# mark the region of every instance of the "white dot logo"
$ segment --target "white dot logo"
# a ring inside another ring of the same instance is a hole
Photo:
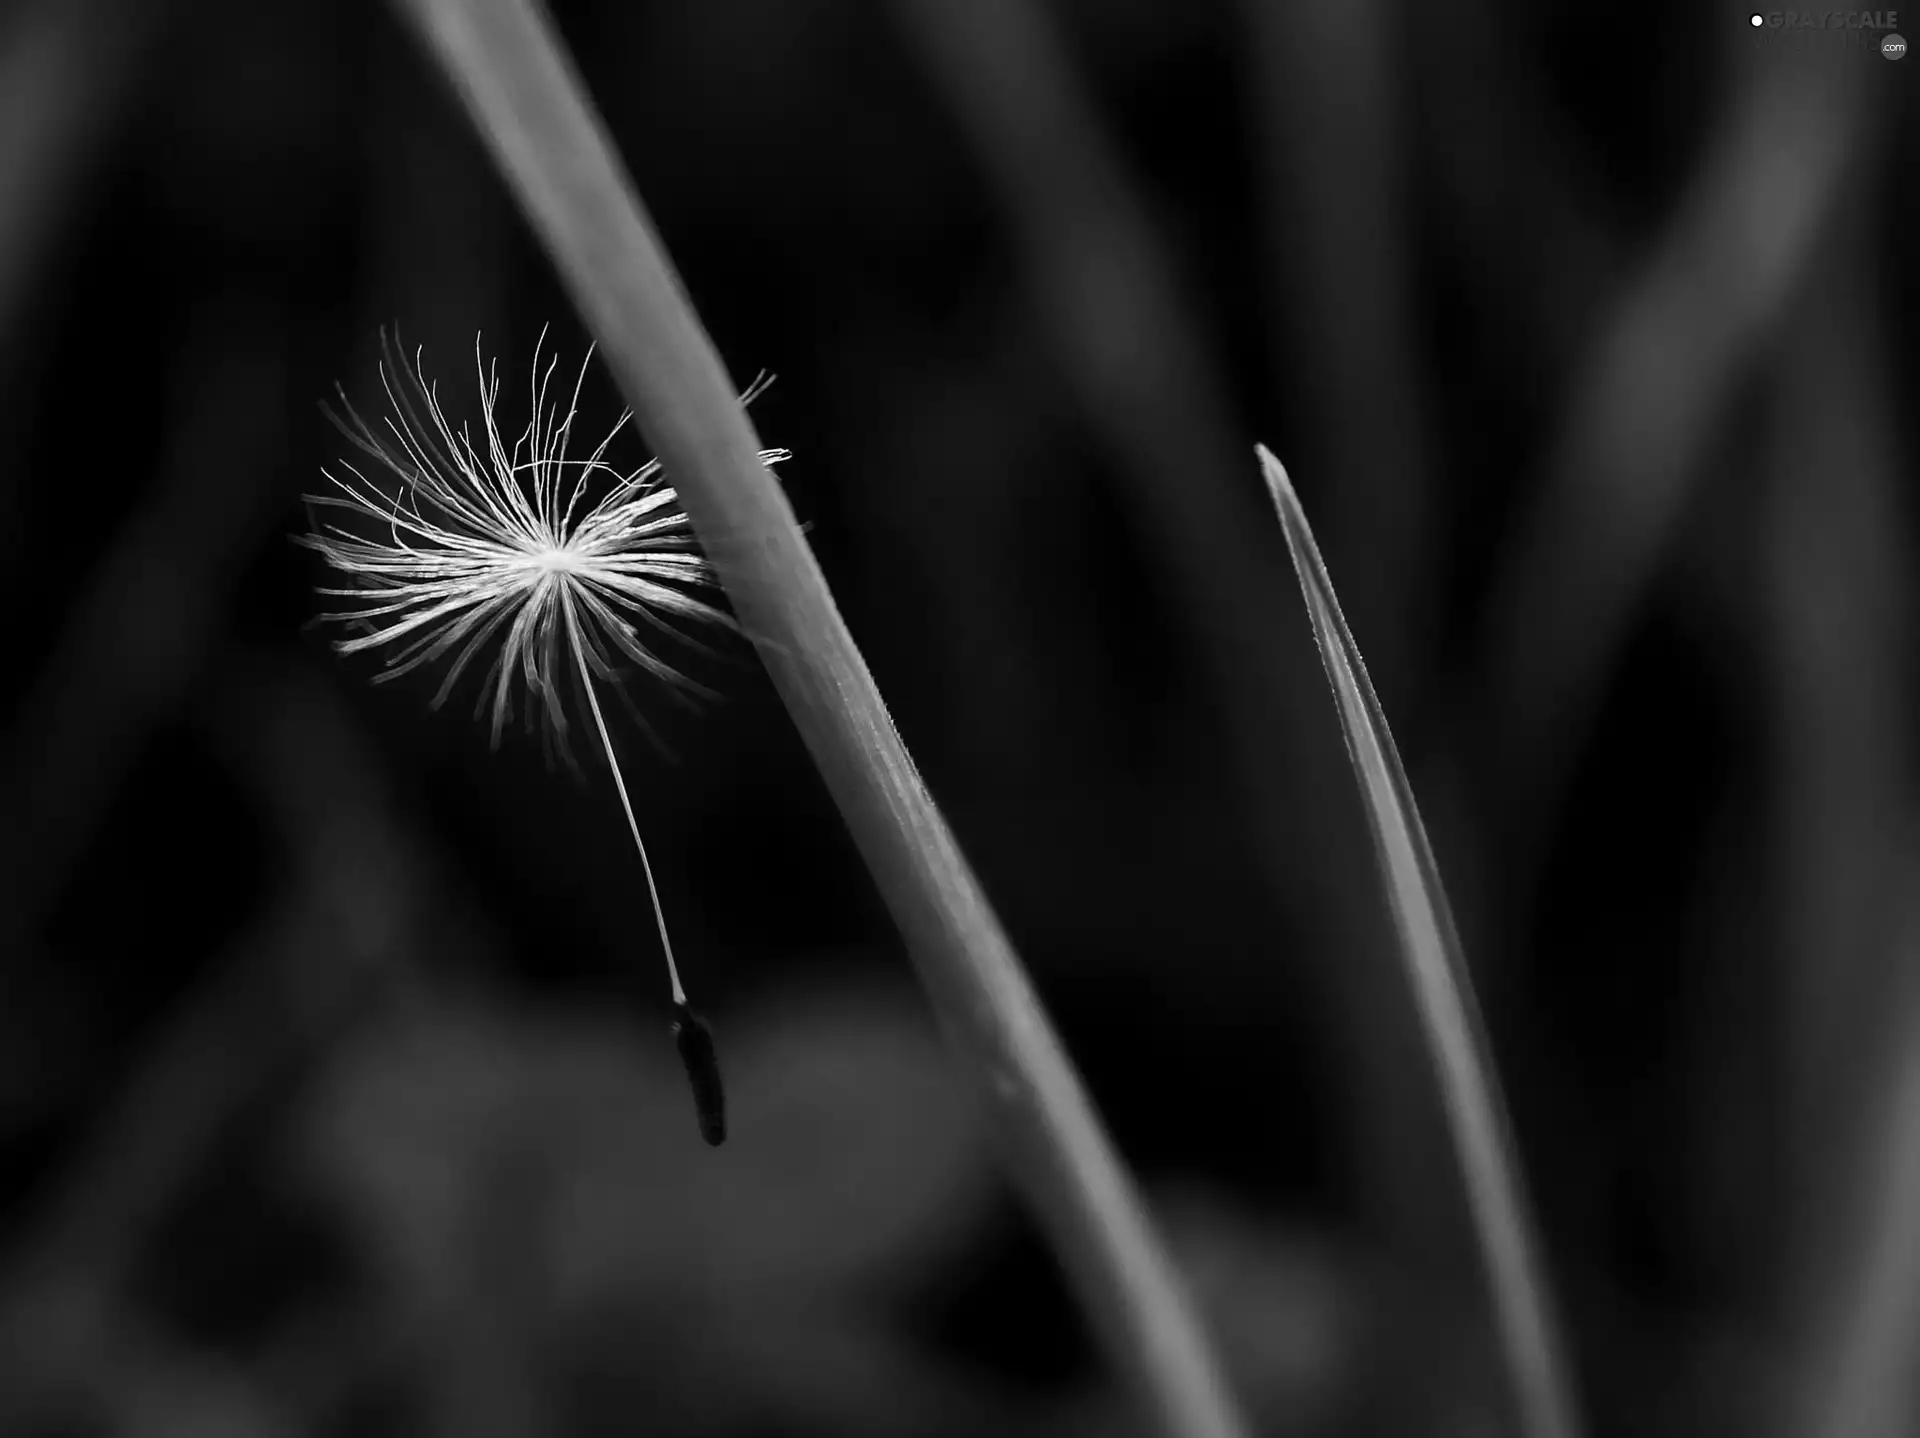
[[[1760,13],[1755,13],[1750,16],[1750,25],[1755,28],[1761,27],[1764,23],[1764,18]]]
[[[1886,59],[1893,60],[1900,60],[1906,53],[1907,45],[1904,39],[1896,34],[1890,34],[1881,41],[1881,52]]]

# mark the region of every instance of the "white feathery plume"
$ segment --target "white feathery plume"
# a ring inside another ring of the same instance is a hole
[[[504,629],[504,638],[482,685],[481,708],[491,705],[493,739],[497,745],[517,681],[525,684],[530,720],[536,708],[564,744],[561,672],[570,659],[586,697],[645,873],[677,1011],[687,1008],[654,876],[600,706],[595,680],[618,687],[617,662],[622,656],[676,691],[700,688],[643,644],[633,619],[685,640],[670,620],[731,625],[729,617],[690,591],[714,582],[710,566],[696,551],[689,523],[654,459],[627,473],[608,461],[608,449],[632,416],[625,412],[584,460],[567,457],[590,348],[563,413],[551,384],[558,360],[539,363],[544,330],[533,359],[529,425],[508,448],[497,423],[498,371],[474,349],[483,427],[480,442],[450,424],[416,354],[411,365],[383,335],[382,381],[390,406],[382,432],[369,425],[341,395],[345,416],[333,416],[350,441],[399,483],[391,493],[350,462],[322,472],[336,492],[307,497],[312,505],[346,511],[372,524],[372,539],[331,521],[298,538],[355,584],[320,592],[357,601],[361,607],[323,616],[364,631],[334,644],[339,653],[388,650],[383,680],[454,655],[433,704],[443,703],[468,665]],[[790,456],[771,449],[759,457],[770,465]],[[758,381],[742,399],[750,400],[766,387]]]

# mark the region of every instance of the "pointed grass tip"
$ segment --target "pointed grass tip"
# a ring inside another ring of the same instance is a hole
[[[716,1051],[711,1032],[703,1020],[684,1002],[675,1002],[671,1029],[692,1089],[701,1136],[711,1146],[720,1146],[726,1138],[725,1096]]]

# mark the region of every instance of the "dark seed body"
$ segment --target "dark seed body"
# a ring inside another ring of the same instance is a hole
[[[692,1088],[701,1135],[710,1146],[718,1146],[724,1142],[726,1135],[725,1096],[712,1034],[705,1023],[685,1004],[675,1004],[672,1031]]]

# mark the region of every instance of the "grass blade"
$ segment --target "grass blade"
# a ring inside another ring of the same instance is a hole
[[[1580,1431],[1507,1120],[1463,957],[1433,855],[1397,750],[1308,524],[1284,467],[1263,445],[1256,449],[1292,554],[1355,770],[1424,1029],[1427,1034],[1483,1254],[1499,1330],[1524,1431],[1534,1438],[1575,1438]]]
[[[676,490],[894,917],[949,1041],[988,1099],[1013,1172],[1037,1211],[1116,1366],[1154,1406],[1163,1432],[1182,1438],[1235,1438],[1244,1431],[1179,1279],[992,909],[911,759],[780,487],[758,457],[763,446],[544,10],[527,0],[396,0],[396,6],[448,77],[571,294]]]

